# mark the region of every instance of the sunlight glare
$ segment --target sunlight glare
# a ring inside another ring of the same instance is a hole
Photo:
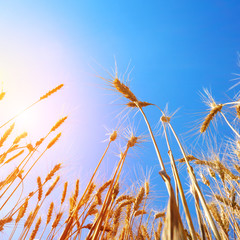
[[[16,118],[15,123],[15,128],[17,132],[30,131],[30,130],[35,124],[35,123],[39,121],[36,113],[31,109],[24,112],[19,116]]]

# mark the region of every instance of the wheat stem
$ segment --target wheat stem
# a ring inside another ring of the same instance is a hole
[[[196,236],[195,230],[193,224],[189,210],[185,196],[182,186],[177,169],[174,159],[171,149],[166,131],[166,127],[164,122],[163,121],[163,126],[165,137],[167,143],[168,149],[168,153],[171,163],[174,178],[178,187],[184,210],[186,215],[187,222],[191,233],[192,238],[196,240],[197,239]]]
[[[236,134],[238,138],[240,138],[240,134],[236,131],[227,119],[225,115],[221,112],[221,114],[229,127],[230,127],[232,131]]]
[[[188,170],[188,172],[194,187],[195,188],[200,200],[204,211],[208,220],[212,230],[217,240],[221,240],[221,238],[217,228],[214,222],[211,214],[208,208],[204,197],[200,189],[195,176],[193,170],[188,161],[187,158],[186,154],[176,133],[172,127],[171,123],[169,123],[170,128],[178,144],[183,155],[185,159]]]
[[[72,227],[73,221],[73,217],[77,209],[79,209],[79,208],[82,203],[82,199],[85,195],[92,182],[94,177],[95,177],[96,173],[100,166],[109,148],[112,141],[110,140],[99,162],[98,163],[97,167],[96,167],[94,172],[89,181],[87,187],[86,187],[81,199],[80,200],[77,206],[70,217],[69,218],[67,222],[66,226],[60,238],[60,240],[65,240],[69,232]]]
[[[138,108],[142,114],[144,118],[144,119],[149,131],[153,144],[158,158],[160,166],[161,166],[162,170],[166,171],[161,155],[159,150],[154,136],[150,125],[146,116],[144,112],[140,106],[139,106],[137,102],[135,103],[138,107]]]

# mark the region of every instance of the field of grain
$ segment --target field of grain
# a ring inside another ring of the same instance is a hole
[[[184,239],[240,239],[239,219],[240,215],[239,194],[240,166],[240,137],[238,131],[238,124],[240,117],[240,109],[239,96],[235,96],[232,101],[217,104],[210,93],[205,89],[205,101],[208,106],[208,113],[198,129],[200,135],[215,134],[212,124],[221,118],[232,138],[221,137],[223,146],[213,151],[204,152],[198,156],[189,155],[190,150],[183,146],[171,122],[171,116],[154,103],[140,101],[126,82],[118,78],[117,74],[107,79],[103,78],[108,87],[121,97],[118,101],[124,101],[125,107],[142,114],[137,116],[143,118],[158,159],[160,168],[159,177],[165,184],[168,194],[168,204],[161,207],[165,211],[157,212],[149,208],[148,202],[151,198],[151,183],[148,178],[142,180],[142,185],[133,191],[122,192],[121,187],[125,183],[121,183],[122,170],[130,149],[142,143],[141,137],[129,132],[123,151],[119,153],[119,161],[112,171],[111,177],[100,185],[98,179],[100,166],[109,150],[121,134],[117,129],[111,132],[106,144],[106,148],[90,178],[86,186],[77,178],[74,188],[70,188],[68,182],[61,181],[61,175],[59,171],[62,167],[61,163],[56,164],[46,176],[29,177],[29,173],[41,162],[44,155],[47,151],[54,151],[54,145],[61,141],[61,126],[67,123],[67,116],[60,118],[48,133],[41,137],[36,143],[22,144],[22,140],[29,134],[25,132],[15,137],[14,124],[15,119],[25,111],[44,101],[51,101],[51,95],[60,94],[64,89],[64,84],[59,85],[42,96],[35,102],[0,126],[1,130],[0,146],[2,150],[0,156],[1,171],[0,194],[0,209],[1,213],[0,226],[1,236],[6,239],[41,239],[45,240],[56,239],[89,239],[124,239],[128,240],[139,239],[171,240]],[[171,166],[171,172],[167,172],[164,162],[151,126],[144,109],[152,107],[161,117],[162,132],[167,149],[168,162]],[[179,176],[180,169],[176,163],[181,163],[183,168],[187,169],[190,182],[187,191],[191,192],[192,197],[189,205],[186,199],[186,192],[182,185],[182,181]],[[31,182],[32,190],[27,194],[23,191],[24,185]],[[172,150],[177,148],[182,157],[175,160]],[[4,97],[6,93],[2,91],[0,95],[1,104],[4,104]],[[62,189],[62,194],[54,194],[56,186]],[[197,222],[193,220],[193,215],[197,217]],[[169,138],[170,133],[175,138]],[[85,189],[80,193],[79,188]]]

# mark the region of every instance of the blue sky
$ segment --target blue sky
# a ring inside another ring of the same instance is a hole
[[[59,117],[69,113],[69,119],[63,130],[63,137],[56,150],[47,155],[53,161],[64,161],[65,165],[64,173],[74,179],[79,176],[84,183],[93,169],[107,144],[103,142],[106,132],[105,127],[112,129],[122,120],[114,117],[124,109],[124,101],[106,89],[105,82],[96,76],[109,77],[104,69],[111,71],[116,60],[120,76],[125,72],[129,63],[130,81],[130,87],[140,100],[152,102],[164,109],[168,102],[170,114],[180,107],[172,122],[177,132],[185,139],[190,139],[189,151],[197,151],[190,145],[198,136],[197,131],[200,122],[206,114],[206,108],[199,97],[203,87],[209,88],[218,102],[228,101],[228,96],[233,97],[238,88],[228,91],[235,82],[229,81],[237,76],[232,73],[239,73],[237,53],[240,49],[240,3],[236,1],[186,1],[36,1],[0,1],[0,79],[9,96],[6,100],[9,105],[1,110],[6,112],[3,117],[4,122],[16,109],[10,112],[17,103],[25,106],[59,83],[65,83],[65,89],[46,104],[32,110],[39,121],[34,121],[26,126],[32,134],[27,141],[40,137],[39,125],[42,131],[48,130]],[[151,143],[144,143],[142,147],[131,153],[124,169],[124,175],[134,179],[140,175],[140,179],[151,168],[155,196],[165,196],[164,191],[156,186],[162,182],[157,173],[160,169]],[[110,151],[102,171],[107,175],[117,158],[112,155],[119,153],[116,145]],[[141,117],[138,113],[133,120],[131,115],[129,122],[138,129],[137,133],[148,133]],[[146,110],[153,127],[157,124],[160,114],[156,109],[150,108]],[[164,140],[160,135],[157,140],[164,151]],[[195,129],[192,133],[186,134],[190,129]],[[166,153],[163,158],[168,161]],[[43,164],[49,170],[50,166]]]

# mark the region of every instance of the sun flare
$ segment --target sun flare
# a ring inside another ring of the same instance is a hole
[[[38,120],[37,113],[35,111],[27,110],[19,115],[15,120],[15,127],[17,131],[29,131],[35,124]]]

